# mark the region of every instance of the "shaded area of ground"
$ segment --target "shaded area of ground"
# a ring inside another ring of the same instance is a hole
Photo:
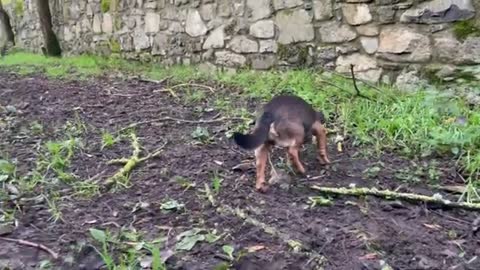
[[[376,186],[380,188],[399,188],[403,191],[413,191],[431,194],[424,184],[400,182],[398,175],[407,168],[413,168],[412,162],[387,154],[377,158],[364,157],[365,149],[357,149],[347,144],[345,152],[339,153],[330,145],[331,167],[322,167],[316,163],[313,145],[308,145],[301,156],[312,179],[305,179],[292,175],[293,180],[289,188],[274,186],[265,195],[254,191],[254,170],[252,164],[242,171],[230,169],[245,160],[253,161],[252,154],[238,149],[224,134],[231,124],[221,121],[205,124],[165,121],[135,127],[143,149],[150,152],[167,142],[161,155],[142,164],[131,175],[132,187],[113,193],[107,192],[89,199],[63,197],[61,205],[62,219],[55,223],[50,220],[51,214],[45,201],[28,201],[23,204],[22,213],[17,213],[18,226],[7,236],[43,244],[60,253],[62,259],[73,260],[74,269],[96,269],[100,263],[93,249],[85,248],[78,251],[81,241],[92,242],[87,229],[94,227],[115,230],[121,227],[134,228],[153,238],[164,235],[173,242],[176,235],[193,227],[204,227],[226,233],[226,237],[214,243],[199,243],[189,252],[176,254],[168,262],[169,269],[212,269],[224,260],[219,255],[222,245],[229,244],[238,250],[258,245],[265,248],[247,255],[237,264],[236,269],[316,269],[320,264],[326,269],[380,269],[380,262],[384,260],[394,269],[479,269],[480,242],[474,231],[476,213],[459,210],[434,209],[402,202],[383,201],[373,198],[334,198],[331,206],[308,207],[308,197],[319,195],[309,188],[310,184],[333,186],[347,186],[352,183],[362,186]],[[69,82],[48,80],[40,76],[21,77],[7,72],[0,72],[0,106],[10,105],[16,107],[11,128],[1,130],[0,152],[19,160],[19,174],[26,173],[34,168],[38,143],[64,135],[58,128],[77,115],[88,131],[83,138],[85,147],[72,161],[71,171],[82,179],[97,177],[104,180],[120,167],[106,164],[110,159],[129,156],[132,152],[128,140],[122,141],[107,149],[101,149],[101,133],[103,129],[113,132],[132,123],[168,116],[183,119],[212,119],[220,113],[214,108],[215,100],[231,89],[215,88],[214,93],[207,92],[207,98],[187,104],[181,90],[176,92],[179,99],[172,98],[168,91],[162,91],[166,85],[134,80],[124,81],[106,78],[83,82]],[[2,243],[0,250],[0,264],[15,263],[19,269],[31,269],[50,256],[34,248]],[[273,227],[289,239],[301,242],[305,248],[303,252],[295,252],[285,241],[247,222],[238,216],[218,211],[221,206],[241,209],[251,218]],[[212,206],[200,191],[206,182],[209,186],[216,172],[223,179],[219,193],[215,197],[218,206]],[[442,161],[440,167],[440,181],[444,184],[459,183],[451,161]],[[185,211],[171,213],[160,210],[161,203],[172,199],[185,204]],[[213,141],[205,143],[195,143],[192,135],[198,127],[207,128]],[[33,135],[28,131],[35,120],[44,127],[42,134]],[[379,161],[383,162],[382,168],[369,178],[364,171],[378,166]],[[178,183],[180,176],[196,186],[187,190]],[[232,106],[254,108],[252,104],[236,100]],[[286,155],[277,149],[273,161],[277,162]],[[63,269],[73,268],[61,260],[56,264]],[[429,181],[425,176],[419,176],[421,182]],[[148,207],[137,207],[139,202]],[[4,109],[2,118],[8,114]]]

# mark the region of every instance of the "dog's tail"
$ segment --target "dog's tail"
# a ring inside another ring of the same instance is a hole
[[[325,122],[326,120],[324,115],[323,112],[319,111],[316,111],[316,120],[318,120],[321,124],[325,124]]]
[[[267,140],[271,123],[275,121],[272,113],[268,112],[264,112],[260,118],[257,127],[252,134],[246,134],[234,133],[233,136],[235,143],[241,147],[247,150],[254,149],[259,146]]]

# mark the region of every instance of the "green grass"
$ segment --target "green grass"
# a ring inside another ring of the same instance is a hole
[[[17,53],[7,56],[0,66],[23,70],[33,66],[35,70],[42,70],[47,74],[54,77],[64,77],[70,74],[80,74],[86,77],[114,71],[125,73],[133,73],[153,79],[160,80],[169,77],[175,82],[182,83],[194,80],[208,80],[229,86],[242,88],[244,97],[256,98],[264,101],[279,93],[294,93],[304,98],[327,115],[336,114],[336,120],[329,123],[333,129],[352,138],[355,145],[373,149],[378,154],[384,151],[392,151],[408,157],[427,157],[435,154],[450,157],[458,162],[459,169],[463,169],[467,178],[478,180],[480,169],[480,109],[472,109],[459,98],[452,98],[441,95],[441,91],[421,91],[408,93],[400,92],[389,86],[372,87],[365,84],[359,84],[363,94],[371,97],[372,101],[354,96],[354,92],[351,80],[335,74],[320,73],[312,70],[304,70],[257,72],[243,69],[235,74],[224,72],[204,73],[192,66],[178,66],[166,68],[153,64],[143,64],[116,59],[111,59],[92,56],[67,57],[63,59],[53,59],[26,53]],[[216,93],[215,107],[225,112],[251,117],[248,113],[238,108],[231,108],[230,93]],[[466,124],[457,123],[457,117],[466,117]],[[189,96],[193,99],[205,97],[191,92]]]

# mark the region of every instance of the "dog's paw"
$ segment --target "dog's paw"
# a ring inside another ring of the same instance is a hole
[[[318,156],[317,159],[321,165],[324,165],[331,164],[331,162],[328,157],[324,156]]]
[[[265,193],[268,191],[268,185],[265,183],[260,183],[262,184],[257,184],[256,187],[256,189],[258,192]]]

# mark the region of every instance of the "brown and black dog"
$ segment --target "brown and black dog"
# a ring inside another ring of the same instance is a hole
[[[234,141],[242,148],[248,150],[255,150],[256,166],[256,189],[264,193],[267,189],[267,185],[265,181],[265,174],[266,162],[272,146],[278,146],[286,148],[289,156],[297,170],[304,175],[305,170],[299,158],[299,150],[306,139],[313,135],[316,137],[318,152],[318,159],[322,164],[326,164],[330,163],[327,153],[327,145],[326,130],[324,126],[325,119],[323,113],[315,110],[314,108],[300,97],[292,95],[281,95],[275,97],[269,102],[265,104],[257,120],[254,128],[251,134],[243,134],[237,133],[233,134]]]

